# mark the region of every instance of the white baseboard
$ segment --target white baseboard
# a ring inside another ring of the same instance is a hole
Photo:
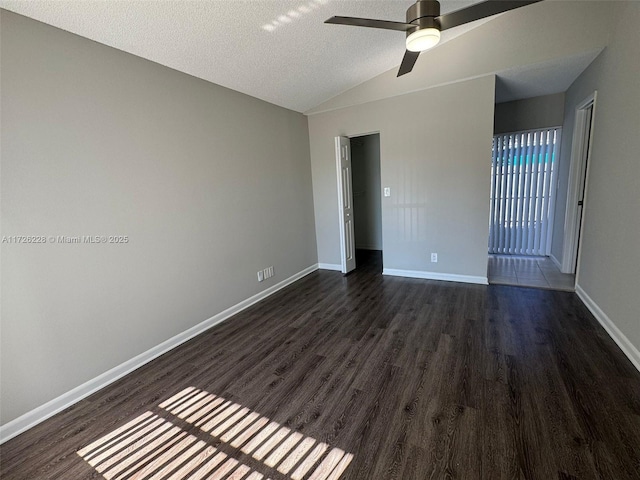
[[[590,311],[636,368],[640,372],[640,352],[618,328],[613,322],[595,302],[584,290],[580,285],[576,285],[576,293]]]
[[[284,280],[229,308],[125,362],[96,377],[52,400],[30,411],[0,427],[0,444],[5,442],[92,394],[163,354],[258,302],[273,294],[318,269],[318,264],[314,264]]]
[[[393,269],[383,269],[383,275],[397,276],[413,278],[448,281],[488,285],[488,278],[485,276],[474,276],[433,272]]]
[[[557,267],[561,272],[562,270],[562,263],[552,254],[550,254],[549,257],[552,261]]]
[[[338,264],[319,263],[318,266],[319,269],[326,270],[342,271],[342,265]]]

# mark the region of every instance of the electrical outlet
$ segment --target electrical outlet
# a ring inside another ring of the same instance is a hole
[[[383,191],[384,197],[389,197],[391,196],[390,187],[384,187]]]
[[[433,263],[437,263],[438,261],[438,254],[436,253],[431,253],[431,262]]]
[[[274,266],[270,266],[266,268],[257,272],[258,280],[260,282],[274,276]]]

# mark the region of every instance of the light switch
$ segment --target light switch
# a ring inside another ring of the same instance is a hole
[[[390,192],[390,187],[384,187],[383,193],[384,191],[384,197],[390,197],[391,193]]]

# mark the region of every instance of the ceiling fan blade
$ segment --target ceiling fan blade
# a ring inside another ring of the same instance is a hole
[[[415,64],[420,53],[421,52],[415,52],[406,50],[401,64],[398,72],[397,77],[399,77],[412,71]]]
[[[412,28],[415,28],[415,25],[399,22],[351,17],[334,16],[325,21],[324,23],[356,26],[376,28],[400,31],[406,31]]]
[[[537,2],[542,0],[526,0],[522,1],[500,0],[489,0],[484,2],[475,4],[463,9],[439,16],[438,19],[440,22],[441,30],[444,30],[487,17],[501,13]]]

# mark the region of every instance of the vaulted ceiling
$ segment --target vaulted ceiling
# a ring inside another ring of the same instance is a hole
[[[124,1],[106,0],[0,0],[1,7],[203,79],[296,111],[305,112],[398,66],[404,53],[404,34],[399,32],[323,24],[332,15],[356,16],[403,21],[410,0],[345,1],[341,0],[128,0]],[[544,79],[564,73],[562,83],[568,85],[596,54],[569,63],[557,61],[544,67],[503,72],[502,81],[497,83],[504,91],[504,100],[546,93]],[[442,44],[467,33],[490,20],[486,19],[443,32]],[[465,7],[479,0],[441,0],[442,14]],[[425,62],[423,56],[417,60],[416,71]]]

